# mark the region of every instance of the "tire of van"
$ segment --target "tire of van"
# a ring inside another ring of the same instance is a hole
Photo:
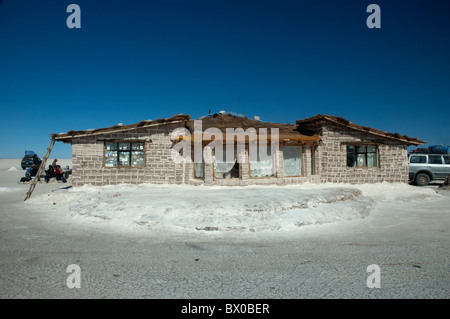
[[[430,180],[430,178],[428,174],[424,173],[420,173],[416,175],[415,181],[416,185],[421,186],[425,186],[429,184]]]

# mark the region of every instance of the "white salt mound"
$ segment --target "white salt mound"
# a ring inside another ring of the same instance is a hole
[[[147,229],[153,232],[192,232],[198,234],[199,231],[234,232],[257,232],[294,231],[304,226],[310,226],[361,219],[367,218],[378,202],[391,202],[402,203],[414,200],[420,201],[434,199],[437,195],[433,189],[416,187],[400,183],[383,183],[363,185],[354,185],[316,184],[305,183],[301,185],[270,186],[214,187],[183,185],[158,185],[154,184],[94,186],[86,185],[76,188],[62,189],[31,198],[25,203],[46,210],[58,203],[58,212],[79,221],[109,223],[124,229]]]
[[[15,167],[11,167],[6,171],[17,171],[19,170]]]

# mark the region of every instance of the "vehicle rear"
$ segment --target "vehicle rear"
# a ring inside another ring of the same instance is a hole
[[[25,155],[22,159],[21,162],[21,166],[24,170],[30,167],[34,164],[39,167],[42,161],[33,151],[25,151]]]

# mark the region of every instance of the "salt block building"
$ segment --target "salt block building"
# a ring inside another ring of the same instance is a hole
[[[415,138],[358,125],[339,117],[328,115],[319,115],[298,121],[294,124],[271,123],[222,112],[194,120],[188,115],[177,115],[169,118],[143,121],[130,125],[117,125],[112,127],[69,132],[51,135],[54,140],[72,144],[72,183],[74,187],[90,184],[95,186],[120,184],[159,183],[236,186],[240,185],[297,184],[306,182],[321,183],[327,182],[346,183],[408,182],[407,146],[426,143]],[[224,141],[224,145],[211,145],[220,138]],[[268,145],[262,156],[258,149],[264,145]],[[231,130],[233,134],[230,142],[225,144]],[[174,160],[173,152],[179,154],[178,160]],[[199,151],[196,159],[194,149]]]

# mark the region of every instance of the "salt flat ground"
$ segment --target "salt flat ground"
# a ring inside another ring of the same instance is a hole
[[[0,160],[0,298],[9,298],[253,298],[449,298],[449,214],[450,194],[434,185],[422,188],[401,184],[350,185],[321,185],[229,187],[197,187],[182,185],[121,185],[117,186],[70,188],[70,183],[39,183],[30,201],[23,201],[29,185],[17,183],[24,173],[19,167],[20,160]],[[72,264],[80,265],[81,288],[67,288],[67,267]],[[381,288],[367,288],[367,266],[377,264],[381,271]],[[72,164],[68,161],[60,161],[64,166]]]

